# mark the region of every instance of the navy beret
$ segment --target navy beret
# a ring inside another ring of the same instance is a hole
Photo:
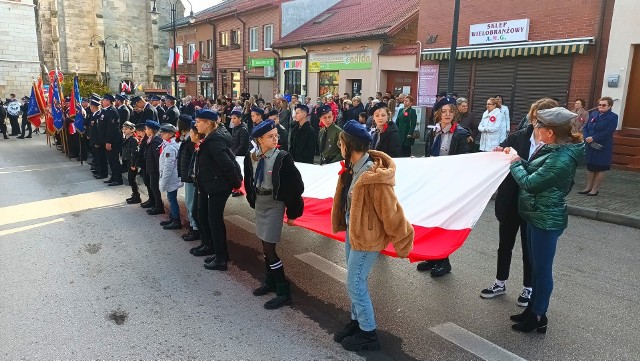
[[[175,126],[169,123],[165,123],[160,126],[160,132],[167,133],[173,133],[175,134],[178,130]]]
[[[106,93],[102,98],[102,99],[107,100],[111,101],[109,102],[114,102],[115,100],[114,96],[112,94]]]
[[[152,120],[148,120],[143,124],[147,127],[151,129],[156,130],[156,131],[160,129],[160,124],[156,121]]]
[[[372,115],[379,109],[388,109],[388,107],[387,103],[383,102],[378,102],[370,108],[369,113],[371,115]]]
[[[197,129],[195,120],[191,122],[190,126],[191,130],[193,130],[197,132]]]
[[[296,110],[299,109],[303,111],[308,114],[309,114],[309,109],[306,105],[302,104],[297,104],[295,107]]]
[[[332,112],[332,110],[330,106],[328,105],[322,105],[322,106],[318,108],[317,113],[318,117],[320,117],[328,113]]]
[[[159,96],[154,94],[149,97],[149,101],[159,101],[162,99]]]
[[[437,111],[443,107],[443,106],[448,104],[455,105],[457,104],[456,99],[455,99],[452,97],[447,97],[445,96],[437,102],[436,103],[433,108],[434,113],[436,111]]]
[[[251,137],[255,139],[260,137],[272,130],[276,128],[275,122],[272,120],[266,120],[253,127],[251,135]]]
[[[235,116],[239,118],[242,118],[242,113],[239,111],[232,111],[230,114],[230,116]]]
[[[279,114],[277,110],[273,109],[268,112],[267,117],[270,117],[275,115],[276,116],[280,115]]]
[[[204,119],[212,121],[217,121],[218,119],[218,115],[216,112],[209,110],[204,109],[202,110],[198,110],[196,113],[195,118],[198,119]]]
[[[131,101],[132,104],[135,104],[142,100],[143,100],[141,96],[136,96],[132,98]]]
[[[373,140],[371,135],[364,125],[354,120],[349,120],[343,127],[343,132],[350,136],[351,136],[365,142],[369,143]]]
[[[191,124],[192,121],[194,121],[192,117],[189,115],[185,114],[181,114],[178,119],[178,122],[186,123],[187,124]]]
[[[264,109],[257,107],[251,107],[251,112],[254,112],[258,114],[263,115],[265,114]]]

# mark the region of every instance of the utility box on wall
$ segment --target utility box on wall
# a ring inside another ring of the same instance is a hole
[[[620,75],[618,74],[608,75],[608,81],[607,83],[609,88],[617,88],[619,83]]]

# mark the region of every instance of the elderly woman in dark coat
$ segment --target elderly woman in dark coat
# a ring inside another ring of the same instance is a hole
[[[587,144],[586,151],[586,158],[588,174],[587,186],[580,193],[589,196],[598,196],[604,177],[604,172],[610,170],[612,161],[613,143],[613,136],[618,124],[618,115],[612,112],[613,99],[609,97],[603,97],[598,102],[598,111],[591,113],[588,121],[583,128],[583,134],[584,140]]]

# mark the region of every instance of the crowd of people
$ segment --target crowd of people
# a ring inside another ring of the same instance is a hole
[[[324,164],[343,161],[330,219],[335,232],[346,230],[347,287],[351,303],[351,321],[333,336],[347,350],[356,351],[379,348],[374,313],[368,289],[368,276],[380,252],[391,242],[400,257],[406,257],[412,247],[414,232],[394,194],[395,168],[394,158],[411,156],[415,140],[421,139],[419,122],[411,95],[392,96],[379,94],[367,100],[330,95],[315,100],[279,97],[268,103],[258,96],[241,101],[219,100],[215,102],[187,97],[179,105],[172,95],[144,97],[106,94],[82,100],[87,130],[82,134],[64,134],[66,153],[81,160],[91,155],[91,172],[109,186],[124,185],[123,172],[133,193],[125,202],[141,206],[150,215],[165,214],[163,193],[169,204],[169,216],[159,224],[166,230],[183,229],[177,193],[183,187],[188,226],[182,239],[201,242],[189,252],[203,259],[206,270],[227,271],[229,258],[224,211],[229,196],[244,196],[256,213],[256,233],[262,245],[265,271],[263,283],[252,292],[256,297],[275,293],[263,306],[273,310],[291,303],[291,290],[277,248],[285,219],[290,227],[304,213],[304,183],[295,163]],[[522,123],[512,132],[509,113],[500,96],[489,98],[482,117],[474,117],[469,110],[469,100],[439,94],[424,138],[426,156],[452,156],[478,151],[500,151],[512,158],[510,173],[498,188],[494,210],[499,223],[496,279],[491,286],[480,291],[480,296],[488,299],[505,294],[515,240],[519,231],[523,256],[523,288],[516,303],[526,310],[511,317],[514,331],[546,333],[549,300],[553,287],[552,266],[557,240],[567,226],[566,195],[571,191],[576,168],[586,153],[590,181],[581,193],[596,196],[610,158],[612,133],[618,117],[611,112],[612,98],[600,98],[597,112],[586,113],[583,100],[576,101],[576,113],[563,109],[555,99],[544,98],[534,102]],[[416,268],[439,278],[451,272],[451,261],[447,258],[420,262]],[[143,202],[136,176],[141,175],[149,197]],[[374,185],[380,206],[374,206],[367,196]],[[243,173],[235,157],[244,157]],[[365,217],[349,217],[354,212]]]

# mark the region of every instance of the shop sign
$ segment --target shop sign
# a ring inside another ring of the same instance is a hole
[[[438,87],[439,65],[421,65],[418,74],[419,81],[418,92],[418,106],[431,106],[435,103]]]
[[[281,61],[281,68],[285,70],[300,69],[304,69],[305,64],[305,60],[285,60]]]
[[[264,67],[275,67],[275,59],[273,58],[250,58],[249,61],[249,68]]]
[[[208,76],[212,76],[212,64],[208,62],[203,62],[201,68],[201,76],[205,77]]]
[[[530,19],[519,19],[517,20],[512,20],[478,24],[474,24],[470,26],[470,37],[469,44],[486,44],[506,42],[528,41]]]
[[[331,71],[340,70],[351,70],[372,69],[372,50],[370,49],[365,50],[339,53],[309,53],[309,72]]]

